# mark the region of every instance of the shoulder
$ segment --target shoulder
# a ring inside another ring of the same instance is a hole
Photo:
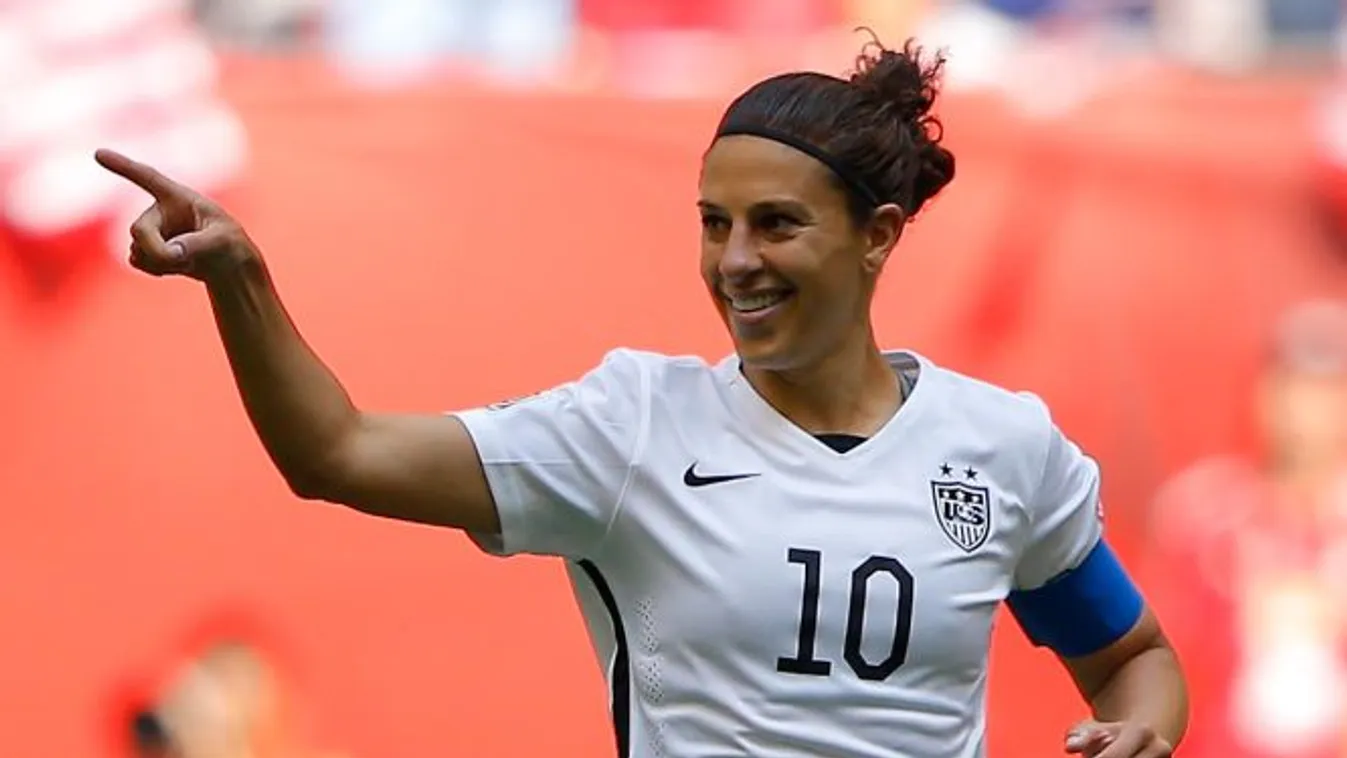
[[[943,434],[956,436],[959,445],[980,460],[998,482],[1025,503],[1062,499],[1054,490],[1083,484],[1096,474],[1093,463],[1060,432],[1046,403],[1032,392],[1014,390],[931,363],[923,358],[918,390],[932,394],[924,399],[922,417],[926,426],[939,428]],[[920,384],[925,381],[931,382],[923,391]]]
[[[599,363],[578,379],[542,392],[540,396],[557,395],[561,400],[597,409],[600,414],[625,418],[634,412],[646,413],[654,406],[674,404],[680,405],[714,383],[716,368],[697,356],[673,355],[625,347],[609,350]]]
[[[1055,426],[1047,404],[1033,392],[1013,390],[933,363],[921,357],[922,375],[919,381],[929,381],[938,396],[935,400],[946,414],[958,418],[995,442],[1021,446],[1027,443],[1036,443],[1041,447],[1046,445]]]
[[[610,350],[584,374],[537,392],[490,404],[477,410],[484,412],[513,412],[550,413],[565,409],[582,409],[601,417],[628,418],[633,411],[651,408],[655,405],[679,405],[715,386],[719,376],[729,365],[728,361],[714,366],[697,356],[673,355],[623,347]]]
[[[555,419],[565,411],[580,411],[582,415],[623,421],[648,405],[651,397],[659,393],[657,383],[669,359],[657,353],[626,348],[615,348],[604,354],[601,359],[582,374],[540,390],[498,401],[459,415],[471,418],[514,419],[520,418]]]
[[[710,374],[714,369],[705,359],[690,355],[672,355],[641,349],[622,347],[609,350],[594,371],[608,375],[634,379],[639,377],[659,382]]]
[[[721,367],[695,355],[672,355],[630,348],[618,348],[608,352],[601,363],[590,375],[600,377],[608,383],[620,383],[632,392],[649,397],[677,400],[703,387],[713,385]]]
[[[560,385],[543,393],[562,391],[594,396],[601,395],[607,399],[649,397],[663,384],[671,366],[676,365],[681,359],[654,352],[623,347],[609,350],[599,362],[578,379]]]

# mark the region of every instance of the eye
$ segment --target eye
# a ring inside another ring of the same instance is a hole
[[[783,213],[773,212],[762,215],[758,220],[758,226],[765,232],[772,234],[784,234],[792,231],[801,225],[799,220]]]
[[[723,232],[729,229],[730,223],[726,218],[712,214],[702,214],[701,221],[703,229],[708,232]]]

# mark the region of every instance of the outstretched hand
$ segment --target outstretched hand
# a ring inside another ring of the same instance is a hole
[[[206,281],[212,274],[257,257],[257,250],[240,225],[217,205],[194,190],[169,178],[151,166],[133,160],[117,152],[105,149],[96,152],[95,159],[104,168],[138,186],[152,197],[154,202],[131,226],[130,264],[136,269],[155,276],[180,275]]]

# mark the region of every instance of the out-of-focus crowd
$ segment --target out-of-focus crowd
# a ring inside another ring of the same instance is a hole
[[[1347,712],[1347,304],[1316,300],[1291,309],[1271,335],[1259,385],[1247,408],[1230,409],[1232,413],[1252,412],[1259,432],[1259,448],[1254,454],[1217,456],[1197,462],[1171,479],[1152,503],[1144,583],[1183,659],[1195,692],[1200,693],[1184,755],[1259,758],[1341,758],[1347,748],[1344,716]]]
[[[889,0],[557,0],[502,0],[488,4],[465,0],[391,0],[377,4],[350,0],[195,0],[197,14],[215,37],[236,44],[267,47],[317,46],[355,73],[373,77],[405,75],[450,59],[471,64],[497,79],[530,81],[574,74],[569,65],[578,56],[593,58],[593,30],[631,41],[619,53],[640,63],[641,71],[667,66],[664,76],[630,77],[629,93],[661,89],[711,53],[715,38],[806,36],[823,29],[847,30],[866,24],[889,40],[915,32],[933,44],[949,44],[959,51],[952,73],[963,83],[985,83],[1002,75],[1036,74],[1060,68],[1046,64],[1027,71],[1005,63],[1025,58],[1042,65],[1045,51],[1056,62],[1066,55],[1095,67],[1154,56],[1210,70],[1236,73],[1274,64],[1322,63],[1337,56],[1343,11],[1338,0]]]
[[[351,81],[389,87],[450,71],[510,86],[597,87],[635,97],[719,96],[741,83],[734,77],[759,73],[736,65],[736,57],[758,56],[766,67],[833,66],[856,46],[855,26],[869,26],[891,43],[915,32],[926,43],[950,48],[949,88],[993,88],[1029,108],[1049,114],[1071,108],[1113,80],[1146,71],[1159,60],[1224,72],[1250,71],[1281,64],[1301,64],[1320,71],[1336,62],[1343,16],[1340,0],[706,0],[380,0],[5,0],[0,6],[0,211],[4,234],[31,253],[19,262],[38,291],[57,287],[101,233],[104,219],[126,220],[138,201],[134,193],[92,167],[86,156],[92,145],[116,145],[209,192],[221,189],[239,172],[247,154],[246,138],[233,112],[214,92],[221,51],[275,54],[302,51],[325,58]],[[1347,154],[1342,97],[1329,96],[1321,119],[1326,185],[1336,197]]]

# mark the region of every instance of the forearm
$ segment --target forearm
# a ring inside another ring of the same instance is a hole
[[[1172,649],[1165,644],[1145,649],[1123,663],[1089,699],[1096,719],[1102,722],[1128,722],[1146,724],[1171,745],[1177,745],[1186,730],[1189,710],[1186,684],[1176,657]]]
[[[268,454],[292,488],[304,494],[320,487],[337,441],[358,420],[358,412],[338,380],[303,340],[284,308],[262,261],[254,257],[208,278],[207,287],[218,329],[242,400],[249,417]]]

